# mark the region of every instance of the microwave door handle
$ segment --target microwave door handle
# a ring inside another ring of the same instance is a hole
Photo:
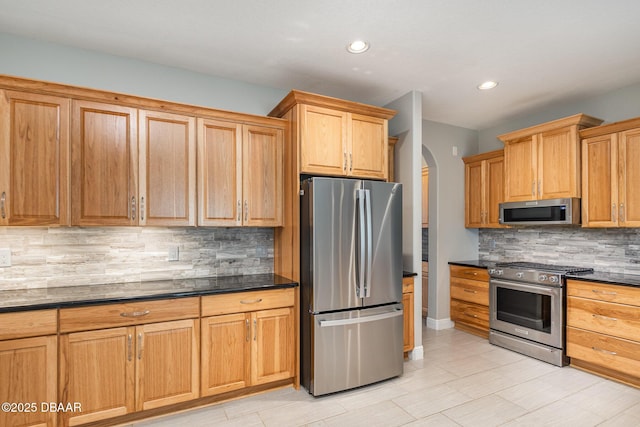
[[[366,256],[365,251],[365,243],[366,239],[365,232],[365,190],[359,189],[357,191],[358,213],[359,241],[359,249],[358,253],[359,261],[359,266],[357,286],[357,295],[360,299],[365,297],[365,260]]]
[[[372,242],[373,238],[372,229],[372,221],[371,198],[371,194],[369,189],[365,190],[366,229],[366,270],[365,293],[365,297],[370,297],[372,282],[371,284],[372,272]]]

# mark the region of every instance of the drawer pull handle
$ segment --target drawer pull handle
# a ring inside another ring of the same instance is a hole
[[[618,293],[614,291],[607,291],[596,289],[592,289],[592,292],[598,294],[615,296]]]
[[[599,352],[610,355],[617,355],[617,353],[613,351],[606,350],[593,346],[595,347],[592,347],[593,350]]]
[[[464,274],[469,275],[477,276],[478,273],[477,272],[469,271],[465,271]]]
[[[123,312],[119,314],[121,315],[119,316],[128,318],[131,317],[141,317],[150,314],[150,311],[148,310],[144,310],[146,311],[130,312]]]
[[[464,315],[470,317],[475,318],[479,317],[475,314],[473,314],[471,313],[465,312]]]
[[[475,290],[468,289],[464,289],[464,292],[475,294],[478,292]]]
[[[596,314],[594,314],[592,315],[594,319],[599,319],[611,321],[617,321],[617,318],[610,317]]]
[[[241,300],[240,303],[243,304],[253,304],[262,302],[263,299],[262,298],[258,298],[254,300]]]

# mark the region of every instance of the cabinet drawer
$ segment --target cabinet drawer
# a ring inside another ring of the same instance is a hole
[[[598,283],[572,280],[568,280],[567,285],[567,295],[610,302],[640,306],[640,288],[618,285],[610,285]]]
[[[640,377],[640,343],[574,328],[569,326],[567,329],[567,354],[569,357],[592,363],[598,365],[636,377]]]
[[[28,311],[5,313],[0,314],[0,340],[48,335],[57,334],[57,309],[46,310]]]
[[[567,302],[567,324],[574,327],[602,333],[614,336],[633,340],[640,339],[640,308],[633,306],[606,302],[573,297],[568,297]]]
[[[193,318],[199,317],[199,297],[185,298],[111,304],[61,309],[60,314],[60,333],[98,329],[174,320]]]
[[[450,267],[450,277],[456,277],[484,281],[488,281],[489,279],[488,271],[485,269],[473,267],[466,267],[462,266],[452,265]]]
[[[489,292],[488,283],[478,281],[459,278],[452,278],[450,281],[451,288],[450,293],[451,298],[461,300],[486,306],[489,304]]]
[[[202,316],[211,316],[215,315],[254,311],[282,307],[293,306],[295,300],[294,295],[294,288],[263,291],[255,291],[241,292],[210,296],[202,297]]]
[[[487,306],[480,305],[452,299],[451,302],[451,319],[456,322],[459,322],[478,327],[487,330],[489,329],[489,310]]]

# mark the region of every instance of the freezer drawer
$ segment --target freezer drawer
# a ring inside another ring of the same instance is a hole
[[[313,343],[311,359],[310,381],[305,385],[311,394],[316,396],[357,387],[401,375],[403,371],[403,311],[401,303],[387,306],[336,313],[310,315]]]

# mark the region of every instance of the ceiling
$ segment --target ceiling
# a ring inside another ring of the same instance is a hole
[[[0,0],[0,32],[178,67],[217,76],[286,90],[298,89],[381,106],[413,90],[423,92],[422,118],[472,129],[488,128],[507,118],[562,102],[576,101],[640,82],[640,24],[640,1],[634,0],[319,0],[28,0]],[[366,39],[372,46],[366,54],[354,55],[345,51],[348,41],[358,38]],[[498,88],[480,92],[475,86],[486,80],[499,80]]]

